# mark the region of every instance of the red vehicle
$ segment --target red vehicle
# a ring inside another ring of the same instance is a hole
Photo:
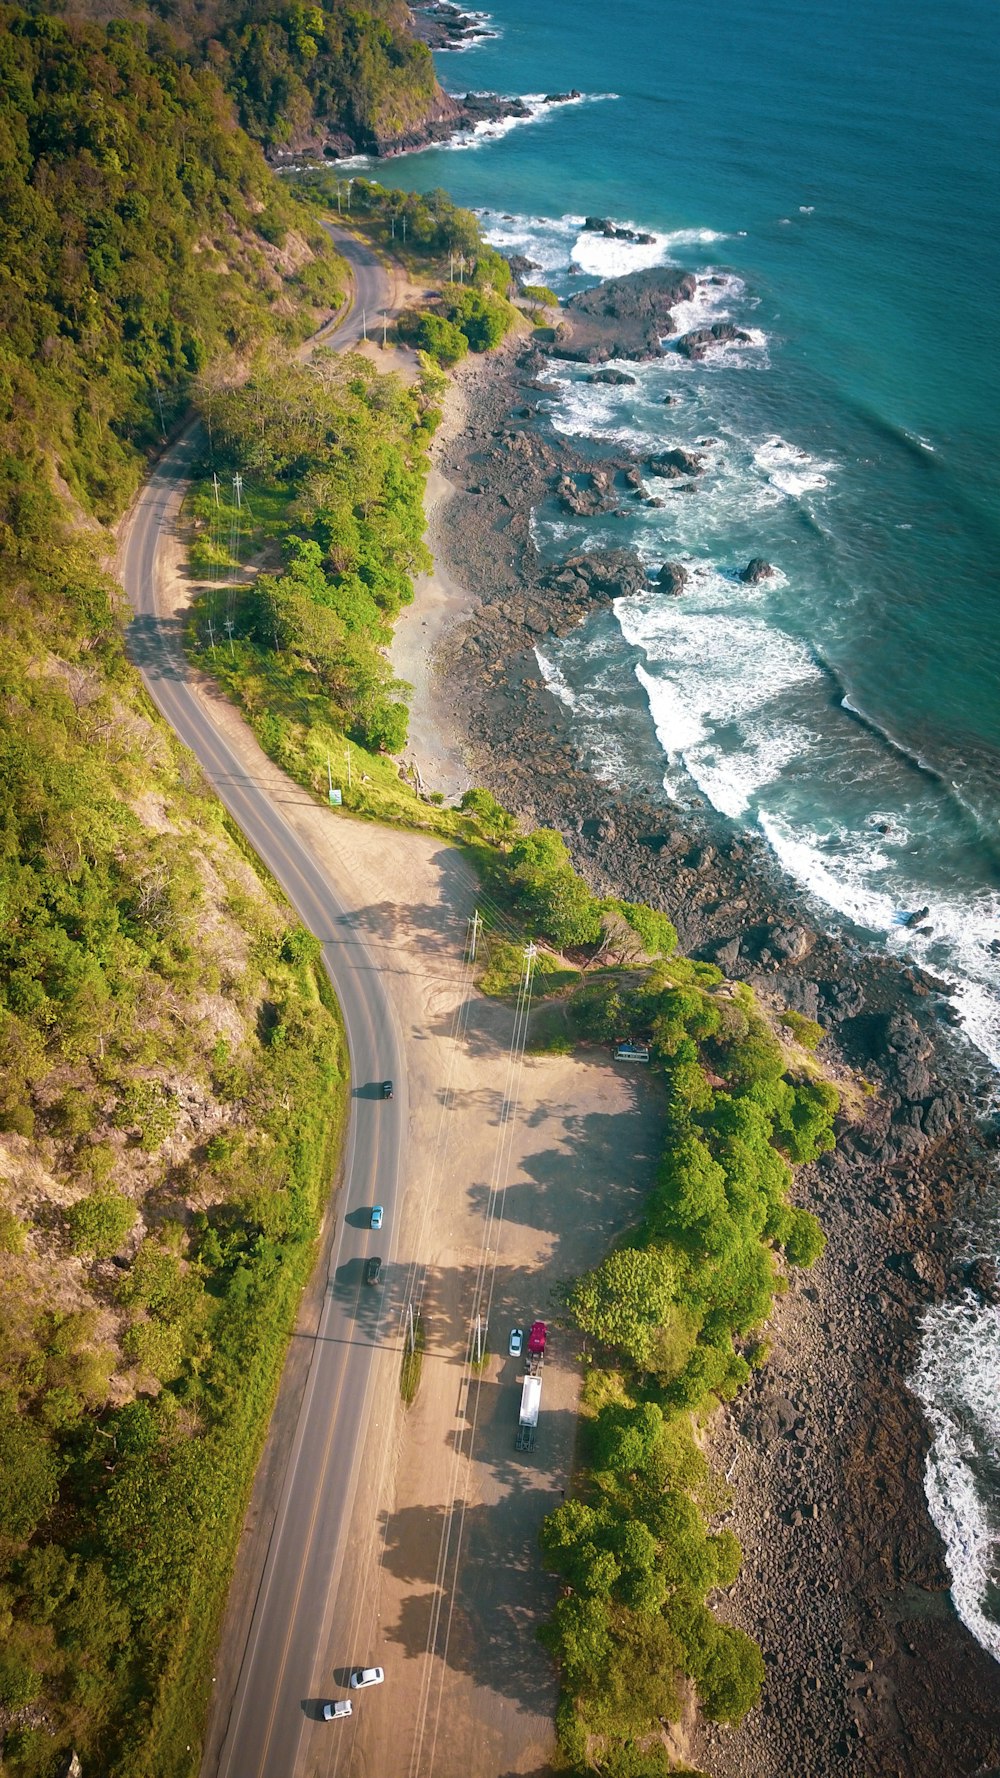
[[[544,1355],[547,1335],[547,1325],[541,1321],[536,1321],[531,1327],[528,1337],[528,1352],[531,1356],[540,1357]]]

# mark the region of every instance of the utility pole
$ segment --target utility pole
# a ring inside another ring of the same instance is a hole
[[[477,1365],[481,1364],[483,1355],[483,1348],[485,1332],[486,1331],[483,1325],[481,1314],[477,1312],[475,1331],[475,1361]]]
[[[228,618],[224,620],[224,625],[228,637],[231,655],[231,659],[235,661],[235,657],[232,631],[233,633],[234,622],[232,618]]]
[[[412,1301],[408,1301],[407,1306],[407,1318],[408,1324],[407,1339],[411,1356],[415,1349],[415,1332]]]
[[[407,220],[405,211],[401,218],[402,224],[402,234],[404,245],[406,240],[406,226]]]
[[[328,777],[328,799],[330,804],[333,805],[333,797],[332,774],[330,756],[329,751],[327,755]]]
[[[166,443],[166,436],[164,419],[161,395],[158,384],[154,384],[154,388],[159,414],[161,430],[161,440]]]
[[[351,192],[352,182],[348,179],[346,188],[347,204],[347,211],[349,215],[351,211]]]
[[[383,310],[382,346],[384,351],[387,347],[387,319],[388,321],[387,311]]]
[[[366,317],[366,310],[364,306],[362,308],[362,320],[363,338],[366,343],[368,339]]]
[[[523,953],[526,960],[526,979],[529,983],[533,971],[534,961],[538,953],[538,947],[531,941],[525,948]]]
[[[341,200],[341,186],[338,179],[336,190],[337,200],[338,216],[342,215]]]
[[[393,212],[390,217],[391,227],[391,238],[395,240],[395,213]]]
[[[208,617],[208,625],[210,637],[210,644],[213,656],[215,652],[215,644],[213,624],[211,617]]]
[[[477,954],[477,946],[478,936],[483,924],[482,918],[479,914],[478,909],[476,909],[472,918],[472,926],[470,946],[470,962],[474,962]]]

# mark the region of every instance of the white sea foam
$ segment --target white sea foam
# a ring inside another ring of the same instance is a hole
[[[603,674],[596,670],[589,691],[575,692],[553,657],[536,646],[534,652],[546,686],[574,715],[574,731],[587,754],[589,768],[593,775],[604,782],[621,784],[627,781],[629,772],[628,741],[630,710],[608,698]],[[597,649],[597,661],[604,651]],[[612,671],[617,664],[612,656]]]
[[[1000,1519],[993,1476],[1000,1461],[1000,1310],[965,1292],[960,1300],[938,1304],[924,1315],[920,1357],[910,1384],[923,1406],[934,1436],[924,1472],[929,1509],[945,1544],[955,1606],[965,1625],[994,1659],[1000,1661],[1000,1625],[984,1612],[984,1599],[1000,1585]]]
[[[840,849],[845,835],[839,831],[826,842],[821,836],[796,832],[781,815],[760,808],[757,818],[773,852],[787,873],[817,899],[863,928],[888,934],[893,930],[899,907],[891,894],[873,884],[871,876],[889,862],[873,841],[861,842],[845,855]]]
[[[499,39],[502,35],[492,15],[485,11],[468,10],[456,5],[448,5],[443,9],[477,26],[474,35],[456,41],[452,40],[436,48],[435,53],[467,51],[486,41]]]
[[[950,898],[905,875],[905,853],[887,853],[886,841],[899,848],[900,836],[872,831],[871,819],[860,830],[834,829],[826,836],[798,831],[779,813],[759,809],[757,820],[781,866],[816,899],[862,928],[881,934],[888,950],[899,957],[915,960],[954,987],[953,1004],[961,1018],[964,1035],[1000,1071],[1000,963],[990,948],[1000,930],[1000,894],[985,891],[978,897]],[[907,926],[904,916],[917,906],[929,907],[920,929]]]
[[[690,247],[707,246],[726,239],[724,234],[705,228],[686,227],[670,231],[649,231],[640,223],[615,220],[617,226],[652,235],[650,242],[628,241],[583,228],[584,216],[568,214],[558,218],[514,215],[485,210],[479,213],[486,238],[502,252],[523,254],[545,272],[562,295],[581,287],[581,281],[594,281],[674,262],[678,253]],[[591,99],[612,98],[616,95],[590,95]]]
[[[453,151],[477,148],[503,137],[520,126],[541,121],[553,112],[584,104],[616,100],[620,95],[609,93],[583,94],[576,98],[554,101],[541,94],[525,94],[519,96],[527,109],[527,115],[508,116],[493,120],[484,120],[436,145],[441,149]]]
[[[753,454],[755,465],[766,474],[768,482],[782,493],[793,498],[828,486],[828,477],[837,467],[835,463],[821,460],[775,435],[756,448]]]
[[[725,609],[693,611],[689,600],[699,595],[697,570],[684,606],[678,601],[640,597],[616,600],[614,609],[625,639],[645,655],[634,671],[647,696],[656,732],[670,767],[682,766],[717,809],[734,819],[744,813],[756,793],[813,743],[803,726],[791,722],[778,726],[756,714],[781,692],[819,677],[817,668],[801,645],[766,624]],[[668,771],[668,789],[677,787]]]
[[[537,662],[548,690],[572,711],[577,709],[579,700],[569,685],[559,667],[537,645],[534,650]]]
[[[640,225],[628,222],[616,225],[628,228],[637,233],[652,233],[653,239],[648,242],[629,241],[590,230],[581,230],[572,249],[572,263],[581,272],[598,281],[670,263],[679,248],[696,245],[707,245],[726,238],[709,229],[681,229],[664,233],[643,230]]]

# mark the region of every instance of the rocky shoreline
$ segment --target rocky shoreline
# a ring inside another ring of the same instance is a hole
[[[546,690],[533,649],[548,633],[564,634],[623,591],[647,582],[642,564],[625,550],[578,554],[557,565],[540,562],[529,530],[532,507],[553,498],[570,511],[605,512],[644,495],[651,465],[582,452],[547,428],[541,403],[549,354],[592,362],[651,355],[664,308],[686,296],[662,274],[642,274],[574,300],[542,347],[522,340],[465,379],[463,431],[443,433],[436,464],[455,490],[436,510],[431,545],[474,601],[437,646],[435,703],[460,732],[468,771],[529,822],[559,827],[592,886],[649,902],[671,914],[686,952],[714,960],[771,1005],[816,1017],[828,1033],[823,1054],[857,1079],[836,1152],[800,1174],[800,1194],[820,1214],[830,1240],[823,1260],[778,1303],[770,1364],[711,1428],[716,1459],[733,1477],[732,1525],[744,1547],[743,1575],[719,1609],[760,1639],[769,1673],[763,1703],[739,1729],[706,1731],[694,1756],[715,1778],[841,1777],[936,1778],[1000,1771],[1000,1675],[952,1609],[942,1543],[927,1513],[922,1478],[929,1433],[905,1381],[913,1366],[922,1307],[971,1281],[989,1297],[997,1281],[982,1269],[970,1279],[950,1233],[965,1209],[993,1186],[996,1148],[944,984],[869,951],[847,933],[824,929],[757,840],[704,812],[608,788],[588,771],[566,708]],[[696,484],[698,462],[661,464],[665,495]],[[666,562],[660,578],[665,592],[683,596],[683,581]],[[743,569],[747,579],[769,570],[759,559]]]

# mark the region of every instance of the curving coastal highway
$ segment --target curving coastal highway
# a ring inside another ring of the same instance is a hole
[[[310,1356],[309,1372],[220,1757],[218,1778],[293,1778],[306,1759],[316,1697],[344,1695],[317,1667],[318,1627],[328,1620],[342,1570],[366,1424],[372,1403],[383,1290],[364,1286],[364,1261],[373,1255],[393,1259],[408,1108],[400,1038],[374,960],[352,927],[350,914],[271,798],[236,757],[192,685],[179,640],[157,612],[158,553],[172,529],[189,475],[192,445],[188,434],[167,451],[154,469],[133,509],[120,551],[120,573],[134,611],[128,646],[154,701],[179,738],[192,750],[220,798],[308,927],[323,943],[323,959],[345,1019],[354,1087],[345,1158],[345,1218],[334,1243],[322,1314]],[[330,229],[354,276],[353,302],[345,315],[314,341],[346,347],[362,337],[363,313],[370,322],[387,300],[387,277],[375,256],[354,238]],[[376,1202],[385,1206],[385,1229],[372,1234],[363,1212]],[[391,1076],[396,1096],[384,1103],[375,1085]],[[343,1650],[344,1662],[368,1659],[365,1649]]]

